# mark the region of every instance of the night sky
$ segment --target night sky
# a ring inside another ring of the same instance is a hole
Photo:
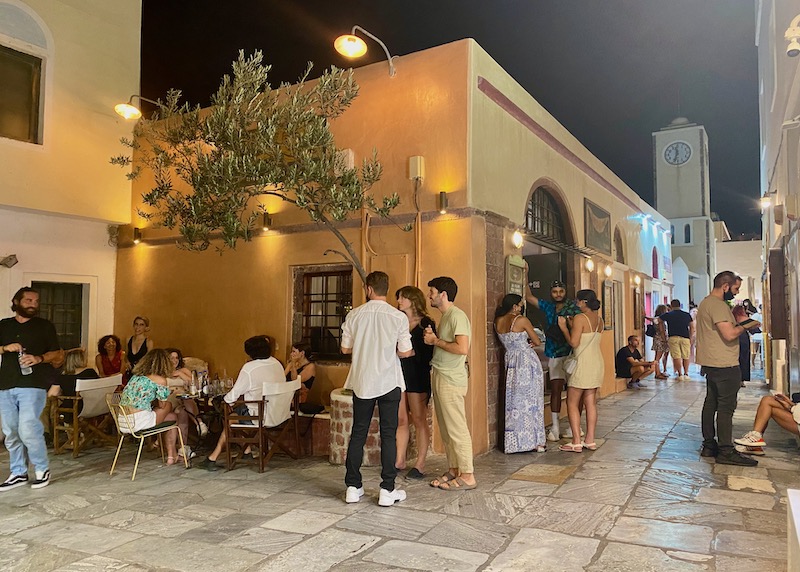
[[[142,95],[154,99],[163,96],[169,88],[180,88],[189,102],[205,105],[240,50],[263,50],[267,62],[272,64],[272,84],[296,80],[310,60],[315,66],[312,78],[331,65],[341,67],[358,66],[386,59],[379,46],[367,38],[368,55],[352,63],[333,51],[332,41],[357,23],[383,40],[393,55],[402,55],[468,37],[473,38],[547,110],[647,202],[653,203],[652,134],[679,115],[706,127],[709,140],[712,209],[727,223],[732,234],[760,233],[759,180],[758,79],[753,0],[427,0],[351,0],[347,2],[308,0],[143,0]]]

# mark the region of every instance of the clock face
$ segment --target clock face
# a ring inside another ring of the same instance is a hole
[[[678,141],[672,143],[665,148],[664,153],[664,158],[667,163],[674,165],[681,165],[687,162],[691,157],[692,153],[692,149],[690,145],[683,141]]]

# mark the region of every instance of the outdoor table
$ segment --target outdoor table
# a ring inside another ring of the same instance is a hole
[[[330,396],[331,400],[330,444],[329,463],[337,465],[341,465],[345,463],[350,436],[352,430],[353,404],[352,392],[339,388],[332,391]],[[380,435],[377,405],[373,413],[364,450],[363,461],[363,466],[380,466],[381,462]]]

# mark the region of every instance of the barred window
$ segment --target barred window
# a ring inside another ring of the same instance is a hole
[[[310,344],[314,357],[323,359],[340,358],[341,327],[347,314],[352,308],[352,269],[329,272],[305,272],[302,277],[302,320],[301,341]]]
[[[543,187],[539,187],[534,191],[528,204],[526,215],[526,230],[533,233],[565,243],[565,232],[561,212],[558,204],[549,191]]]

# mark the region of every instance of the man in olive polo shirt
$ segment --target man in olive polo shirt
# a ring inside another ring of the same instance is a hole
[[[758,464],[756,460],[738,453],[734,448],[732,437],[732,420],[736,405],[741,379],[739,364],[739,337],[747,327],[738,325],[727,302],[732,300],[739,290],[741,279],[731,271],[724,271],[715,276],[712,291],[701,303],[698,309],[696,330],[697,336],[696,361],[702,366],[701,373],[707,377],[707,392],[703,407],[701,420],[703,439],[701,457],[715,457],[718,464],[753,466]],[[748,327],[757,326],[759,322],[752,322]]]
[[[434,346],[431,379],[435,410],[440,430],[446,449],[449,471],[429,484],[444,490],[474,489],[477,485],[474,475],[472,443],[465,412],[465,399],[468,387],[468,376],[466,366],[466,357],[470,345],[471,326],[467,315],[453,304],[457,293],[457,285],[451,277],[437,277],[428,282],[430,304],[443,313],[438,329],[438,335],[429,328],[425,331],[424,340],[426,344]]]

